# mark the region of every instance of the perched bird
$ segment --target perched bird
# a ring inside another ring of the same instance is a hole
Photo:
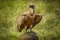
[[[19,32],[23,31],[21,30],[25,28],[27,32],[27,29],[31,29],[37,24],[41,21],[42,17],[41,15],[35,14],[34,13],[34,5],[30,5],[29,7],[29,11],[24,13],[20,16],[18,18],[17,24],[18,30]]]

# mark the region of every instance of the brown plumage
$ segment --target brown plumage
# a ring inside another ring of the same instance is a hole
[[[39,23],[40,23],[41,19],[42,19],[42,15],[38,14],[34,14],[34,20],[32,26],[33,24],[33,27]]]
[[[31,28],[30,26],[32,25],[32,29],[35,25],[36,25],[41,21],[42,17],[42,15],[36,14],[34,14],[33,18],[28,18],[29,16],[26,18],[27,15],[23,16],[20,16],[18,19],[18,30],[21,31],[23,30],[21,29],[25,29],[24,28],[27,27],[26,29],[27,29]]]
[[[21,32],[23,28],[24,29],[25,27],[26,31],[28,29],[34,28],[33,27],[41,21],[42,17],[42,16],[38,14],[34,14],[34,5],[30,5],[29,8],[30,6],[30,10],[29,11],[24,13],[20,16],[18,17],[17,28],[18,26],[18,31]]]
[[[33,24],[34,18],[33,14],[27,13],[24,14],[20,16],[19,16],[17,24],[19,32],[20,31],[22,31],[22,29],[27,28],[25,29],[31,28],[32,24]]]

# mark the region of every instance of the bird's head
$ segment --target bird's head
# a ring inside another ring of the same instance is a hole
[[[34,9],[35,5],[34,4],[30,4],[32,5],[29,5],[29,9],[30,8]]]
[[[35,6],[36,5],[33,4],[29,5],[30,12],[34,13]]]

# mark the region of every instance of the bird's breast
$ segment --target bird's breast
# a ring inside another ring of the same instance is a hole
[[[33,16],[27,16],[25,19],[25,24],[28,26],[32,25],[33,21]]]

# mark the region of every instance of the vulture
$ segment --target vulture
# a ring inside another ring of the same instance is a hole
[[[41,21],[42,17],[42,15],[36,14],[34,14],[34,5],[30,5],[29,7],[29,11],[24,13],[18,17],[17,24],[18,31],[20,32],[25,28],[27,32],[27,29],[31,29],[37,24]]]

